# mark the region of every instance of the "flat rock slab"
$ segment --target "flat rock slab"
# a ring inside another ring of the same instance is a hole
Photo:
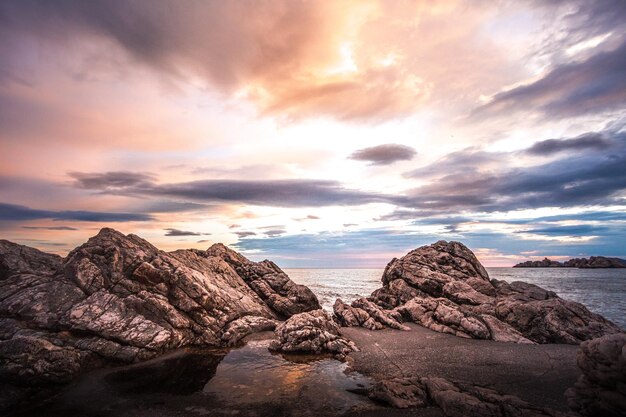
[[[342,335],[354,341],[361,351],[349,353],[352,369],[375,379],[417,376],[440,377],[459,382],[487,387],[505,393],[514,395],[532,404],[564,411],[568,410],[564,394],[567,389],[573,385],[581,373],[576,364],[577,346],[559,344],[539,345],[514,344],[484,340],[466,339],[447,334],[439,333],[414,324],[409,324],[410,332],[389,329],[374,331],[358,327],[341,328]]]

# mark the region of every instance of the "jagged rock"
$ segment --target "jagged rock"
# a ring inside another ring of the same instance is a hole
[[[611,417],[624,416],[626,412],[626,332],[603,337],[582,343],[577,355],[577,362],[583,373],[574,386],[567,391],[568,405],[574,410],[585,416],[596,417]]]
[[[512,266],[515,268],[536,268],[557,267],[580,268],[584,269],[607,268],[626,268],[626,260],[618,258],[614,258],[599,256],[593,256],[589,258],[574,258],[564,262],[555,261],[545,258],[539,261],[526,261]]]
[[[410,252],[400,259],[394,259],[387,265],[382,278],[383,287],[373,292],[367,301],[382,307],[375,315],[395,320],[415,322],[436,331],[453,334],[462,337],[520,343],[563,343],[576,344],[592,338],[622,331],[619,327],[600,316],[591,312],[581,304],[561,299],[555,293],[527,283],[490,280],[487,272],[472,252],[461,243],[440,241],[435,244],[421,247]],[[340,323],[347,326],[357,324],[372,329],[380,329],[382,325],[395,327],[375,318],[373,324],[358,310],[345,308],[342,302],[335,313]],[[353,303],[352,308],[363,307]]]
[[[234,345],[242,339],[250,334],[265,331],[275,330],[279,323],[277,320],[269,319],[265,317],[255,316],[246,316],[229,323],[224,330],[221,338],[226,344],[230,346]]]
[[[368,395],[371,399],[382,402],[396,408],[421,408],[431,406],[439,407],[445,416],[452,417],[464,417],[469,416],[484,417],[542,416],[563,417],[567,414],[534,406],[514,396],[499,393],[493,390],[475,386],[471,386],[454,383],[445,379],[436,377],[403,377],[380,381],[372,386],[368,391]]]
[[[182,346],[210,346],[231,344],[253,331],[273,329],[276,325],[276,319],[320,307],[310,289],[295,284],[275,265],[268,261],[254,263],[222,245],[215,245],[207,251],[183,250],[167,253],[134,235],[126,236],[112,229],[103,230],[63,258],[6,241],[0,241],[0,377],[5,382],[20,386],[67,382],[83,370],[107,364],[136,362]]]
[[[315,354],[328,353],[332,353],[342,357],[350,352],[358,350],[354,343],[342,337],[339,333],[339,327],[332,319],[329,313],[320,309],[314,311],[297,314],[293,316],[278,326],[275,331],[278,340],[272,341],[270,348],[275,351],[288,352],[315,353]]]
[[[333,307],[336,320],[343,326],[359,326],[374,330],[379,330],[388,327],[403,330],[411,330],[406,326],[401,324],[392,316],[392,312],[386,311],[382,309],[378,306],[365,298],[361,298],[356,300],[350,305],[345,304],[341,299],[337,299]]]
[[[221,244],[216,244],[207,250],[207,255],[220,257],[231,266],[244,281],[275,311],[284,318],[302,312],[315,310],[321,307],[316,297],[308,287],[296,284],[275,264],[268,260],[257,263],[250,261],[238,253]]]

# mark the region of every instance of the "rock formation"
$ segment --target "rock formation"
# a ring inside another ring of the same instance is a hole
[[[531,261],[527,261],[517,264],[512,267],[516,268],[537,268],[560,267],[564,267],[563,263],[557,261],[551,260],[547,257],[542,260]]]
[[[63,258],[6,241],[0,241],[0,380],[18,386],[68,382],[83,370],[106,364],[136,362],[182,346],[211,346],[233,344],[250,332],[276,328],[277,319],[320,308],[315,295],[306,287],[294,284],[275,264],[268,261],[254,263],[222,245],[215,245],[207,250],[180,250],[168,253],[159,250],[146,241],[134,235],[126,236],[112,229],[103,230]]]
[[[471,251],[461,243],[440,241],[432,245],[420,247],[399,259],[394,259],[387,265],[382,278],[383,287],[373,292],[367,300],[357,300],[348,307],[339,299],[334,310],[337,321],[344,326],[361,326],[373,329],[388,327],[400,328],[400,321],[414,322],[434,330],[463,337],[521,343],[563,343],[574,344],[607,334],[621,332],[620,328],[597,314],[592,313],[581,304],[561,299],[554,293],[528,283],[490,280],[486,271]]]
[[[577,362],[583,373],[573,388],[569,389],[567,394],[569,407],[585,416],[594,417],[611,417],[624,416],[626,412],[626,333],[621,333],[606,336],[582,343],[577,356]]]
[[[389,405],[396,408],[421,408],[432,406],[440,408],[445,416],[450,417],[482,416],[497,417],[532,416],[560,416],[565,417],[566,414],[534,406],[514,396],[500,393],[491,389],[454,383],[446,379],[437,377],[404,377],[380,381],[371,387],[368,391],[368,396],[372,399]]]
[[[312,353],[316,354],[329,353],[336,354],[340,359],[350,352],[358,350],[354,343],[340,336],[339,331],[339,327],[332,319],[329,313],[320,309],[314,311],[297,314],[280,324],[276,329],[277,340],[272,341],[270,348],[275,351],[286,352]]]
[[[600,256],[593,256],[589,258],[574,258],[564,262],[563,263],[545,258],[540,261],[526,261],[512,266],[515,268],[534,268],[557,267],[577,268],[586,269],[613,268],[626,268],[626,260],[618,258],[611,258]]]

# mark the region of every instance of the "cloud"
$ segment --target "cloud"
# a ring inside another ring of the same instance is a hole
[[[64,231],[75,231],[80,229],[78,229],[73,227],[65,226],[22,226],[23,229],[36,230],[43,230]]]
[[[427,165],[404,173],[404,178],[426,178],[440,175],[443,171],[447,174],[461,174],[474,173],[481,170],[485,170],[493,166],[500,166],[507,155],[503,153],[484,151],[473,147],[469,147],[460,151],[453,152],[448,154],[436,161]]]
[[[240,232],[235,232],[235,233],[240,239],[256,235],[256,233],[251,231],[242,231]]]
[[[484,81],[510,77],[515,69],[494,42],[486,42],[479,29],[494,12],[487,2],[473,9],[448,0],[439,1],[436,6],[378,1],[298,2],[279,0],[260,2],[190,2],[184,5],[168,0],[122,3],[113,7],[106,1],[65,0],[51,4],[45,1],[6,1],[0,4],[0,14],[6,33],[45,42],[48,50],[57,45],[75,50],[84,44],[100,45],[106,57],[88,60],[89,70],[107,60],[122,62],[127,68],[137,63],[171,82],[185,84],[191,80],[229,97],[243,97],[253,103],[262,113],[293,119],[325,116],[337,119],[378,122],[411,115],[429,100],[445,95],[454,97],[456,92],[476,91]],[[487,69],[499,64],[512,69],[497,75]],[[5,64],[6,77],[19,75],[13,65]],[[467,67],[478,69],[472,77],[467,76]],[[89,77],[90,70],[75,71],[83,77]],[[449,66],[450,56],[462,65]]]
[[[604,111],[622,109],[626,101],[626,40],[614,50],[601,52],[581,62],[570,62],[559,65],[535,82],[498,93],[493,97],[491,101],[475,110],[473,115],[480,116],[488,116],[497,114],[509,116],[514,111],[538,111],[549,117],[570,117],[598,113]]]
[[[585,236],[603,234],[607,228],[603,226],[580,224],[582,225],[560,226],[560,225],[545,227],[540,227],[522,230],[516,233],[525,233],[552,236]]]
[[[74,178],[89,178],[88,182],[79,180],[76,185],[81,188],[87,188],[91,185],[97,190],[114,194],[130,196],[142,196],[163,197],[206,202],[230,202],[281,207],[314,207],[336,205],[358,205],[372,203],[393,201],[395,197],[377,193],[346,189],[338,181],[322,180],[301,180],[297,179],[281,180],[202,180],[179,183],[162,184],[141,180],[135,181],[135,176],[131,175],[131,182],[126,186],[121,186],[118,177],[105,173],[73,173]],[[113,182],[109,183],[112,178]]]
[[[194,232],[190,231],[185,231],[177,229],[171,228],[167,228],[165,229],[166,231],[165,236],[198,236],[207,235],[207,233]]]
[[[284,229],[270,229],[263,232],[266,236],[272,237],[281,235],[286,233],[286,230]]]
[[[615,145],[609,154],[604,152],[567,154],[561,158],[544,164],[524,167],[511,167],[518,155],[514,152],[496,154],[499,160],[488,169],[483,166],[484,162],[490,160],[483,151],[476,151],[476,161],[472,165],[473,151],[465,154],[454,153],[437,162],[406,174],[411,177],[431,179],[427,184],[410,191],[399,205],[419,210],[436,210],[440,214],[457,212],[463,210],[490,212],[546,207],[567,207],[600,204],[620,204],[619,193],[626,189],[626,133],[618,130],[609,130],[599,133],[588,133],[582,137],[604,136]],[[399,211],[383,219],[411,218],[419,212]],[[555,148],[573,139],[569,139],[547,147]],[[456,169],[458,159],[464,161],[463,169]]]
[[[551,139],[537,142],[525,151],[525,152],[534,155],[550,155],[561,152],[568,151],[578,151],[591,149],[594,150],[601,150],[606,149],[612,146],[612,143],[600,134],[596,133],[588,133],[572,139]]]
[[[67,174],[75,180],[74,186],[78,188],[102,190],[111,190],[147,184],[152,182],[154,178],[152,174],[126,171],[118,171],[114,172],[108,172],[95,174],[80,172],[71,172]]]
[[[110,212],[100,212],[77,210],[67,210],[59,211],[34,209],[24,206],[4,203],[0,203],[0,221],[22,221],[46,219],[72,221],[101,222],[120,222],[143,221],[155,220],[152,216],[146,214],[136,213]]]
[[[397,161],[410,160],[418,153],[412,148],[408,146],[396,144],[384,144],[358,150],[351,154],[349,158],[354,160],[370,162],[373,165],[389,165]]]

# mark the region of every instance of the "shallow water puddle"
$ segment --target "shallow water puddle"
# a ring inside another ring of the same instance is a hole
[[[365,403],[369,404],[367,398],[353,393],[347,390],[361,390],[371,384],[367,378],[357,373],[346,373],[346,364],[327,357],[319,357],[304,355],[289,355],[273,354],[268,351],[269,340],[249,341],[244,347],[232,351],[226,355],[217,367],[216,375],[204,386],[204,392],[215,396],[229,405],[236,406],[270,403],[294,402],[312,415],[317,415],[321,412],[340,413]]]
[[[237,348],[206,350],[183,350],[139,364],[117,368],[95,371],[79,379],[44,404],[18,415],[23,416],[45,415],[50,416],[168,416],[199,415],[222,416],[232,415],[245,416],[285,415],[306,416],[336,415],[352,410],[371,408],[373,404],[364,396],[353,393],[369,386],[369,379],[357,373],[346,373],[347,364],[323,356],[274,354],[268,350],[269,340],[256,338]]]

